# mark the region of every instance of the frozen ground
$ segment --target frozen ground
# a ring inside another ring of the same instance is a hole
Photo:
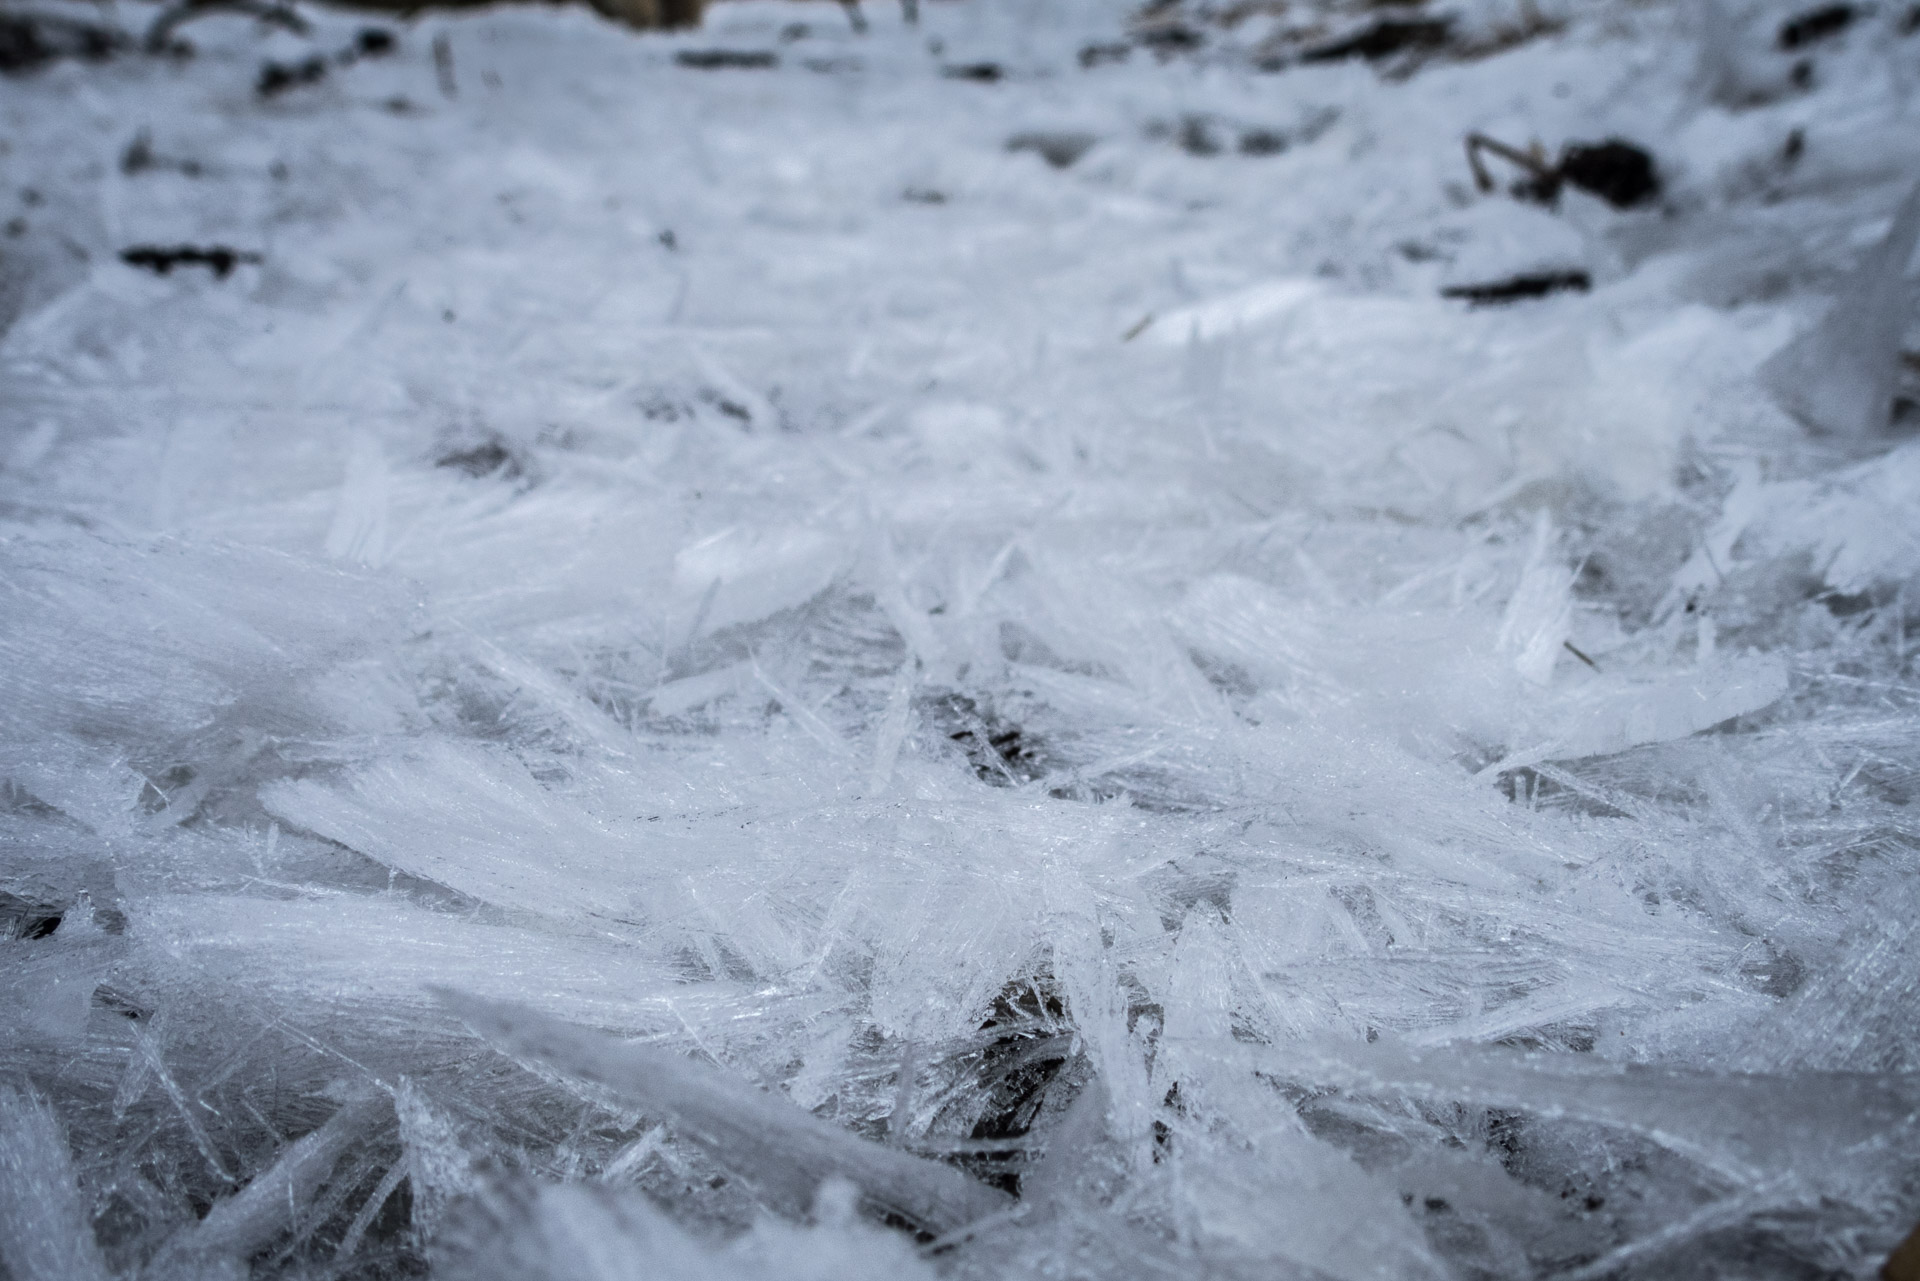
[[[0,77],[0,909],[0,1257],[13,1281],[114,1277],[1334,1278],[1867,1277],[1920,1216],[1920,673],[1920,481],[1909,188],[1920,173],[1920,17],[1887,0],[1829,31],[1775,2],[1430,1],[1425,7],[1173,6],[1147,18],[1095,0],[926,0],[917,31],[877,0],[859,36],[832,4],[723,3],[698,33],[642,36],[557,8],[422,17],[360,47],[361,16],[314,13],[306,36],[216,14],[177,29],[197,52],[58,59]],[[1653,152],[1662,192],[1625,210],[1569,185],[1551,208],[1509,194],[1522,170],[1490,154],[1482,193],[1462,149],[1472,130],[1517,147],[1626,139]],[[1478,307],[1441,290],[1579,273],[1591,288]],[[1384,58],[1318,58],[1382,17],[1429,26]],[[140,34],[158,10],[41,3],[34,11]]]

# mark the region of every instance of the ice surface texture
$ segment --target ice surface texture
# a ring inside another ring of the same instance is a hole
[[[925,6],[918,30],[878,3],[857,35],[836,5],[738,0],[689,35],[641,35],[552,8],[420,16],[369,57],[359,18],[315,12],[308,36],[213,12],[182,29],[197,53],[47,59],[3,73],[0,395],[0,1276],[40,1278],[1512,1278],[1869,1276],[1920,1217],[1919,484],[1913,246],[1920,229],[1920,43],[1891,4],[1779,48],[1790,4],[1429,0],[1416,17],[1355,6],[980,0]],[[1476,189],[1461,144],[1476,132],[1545,154],[1616,137],[1653,153],[1659,199],[1620,210],[1569,185],[1554,208]],[[1579,278],[1590,288],[1469,306],[1499,281]],[[192,250],[162,274],[121,258],[141,245]],[[321,67],[262,96],[261,68]]]

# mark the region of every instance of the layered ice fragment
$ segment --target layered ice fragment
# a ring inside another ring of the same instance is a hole
[[[1824,318],[1769,359],[1760,370],[1761,381],[1778,403],[1810,430],[1862,440],[1886,430],[1900,371],[1900,344],[1914,307],[1915,289],[1907,274],[1920,233],[1920,185],[1916,185],[1899,207],[1884,238],[1864,256]]]

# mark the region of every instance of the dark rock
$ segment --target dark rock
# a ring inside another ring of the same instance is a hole
[[[1567,183],[1599,197],[1617,208],[1629,208],[1656,198],[1660,192],[1660,182],[1650,155],[1641,148],[1618,139],[1610,139],[1598,144],[1571,144],[1563,150],[1559,174]]]

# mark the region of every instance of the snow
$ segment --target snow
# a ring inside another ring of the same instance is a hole
[[[1373,61],[1305,59],[1401,12],[1357,4],[928,0],[916,25],[874,0],[866,33],[813,0],[726,0],[696,32],[637,33],[569,7],[308,16],[305,36],[219,11],[177,28],[193,55],[136,52],[157,6],[29,8],[126,32],[117,50],[0,74],[0,1276],[37,1277],[1734,1277],[1871,1276],[1920,1217],[1919,679],[1920,383],[1912,258],[1920,224],[1920,23],[1891,3],[1787,50],[1778,0],[1426,0],[1451,33]],[[1552,207],[1475,186],[1463,142],[1474,131],[1540,155],[1618,138],[1652,153],[1661,195],[1622,210],[1569,183]],[[1567,287],[1499,306],[1441,294],[1532,275]],[[262,94],[264,64],[327,70]],[[711,51],[774,54],[774,65],[697,65]]]

